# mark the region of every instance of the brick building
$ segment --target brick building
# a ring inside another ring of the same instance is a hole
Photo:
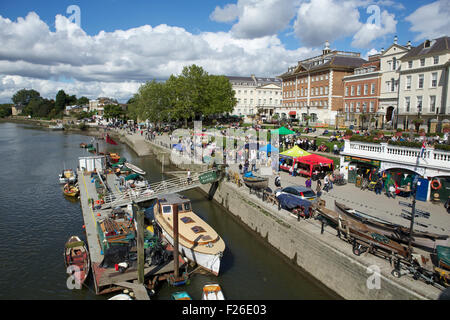
[[[282,80],[282,104],[274,110],[282,118],[296,118],[304,122],[309,117],[309,122],[335,125],[337,113],[343,110],[344,88],[343,77],[353,74],[355,68],[361,67],[366,61],[360,57],[360,53],[339,51],[329,49],[329,43],[326,42],[322,55],[303,60],[298,62],[297,66],[290,67],[287,72],[279,76]]]
[[[381,81],[380,62],[380,54],[369,56],[369,61],[360,67],[355,69],[352,75],[345,76],[343,79],[344,87],[344,112],[340,114],[339,120],[339,126],[350,126],[366,128],[372,127],[377,128],[383,126],[383,114],[379,112],[379,102]]]

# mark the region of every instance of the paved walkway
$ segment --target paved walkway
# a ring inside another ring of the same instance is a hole
[[[401,217],[402,210],[410,210],[410,208],[400,205],[398,201],[412,203],[411,199],[396,197],[395,199],[387,198],[385,194],[377,195],[372,191],[362,191],[353,184],[347,184],[343,186],[336,186],[328,192],[323,191],[321,198],[326,201],[326,206],[330,209],[334,209],[334,200],[341,202],[351,207],[360,211],[409,228],[410,221]],[[428,202],[416,201],[416,208],[430,213],[430,218],[416,218],[415,221],[429,227],[414,226],[415,230],[418,230],[441,234],[450,234],[450,214],[448,214],[442,204],[435,204]],[[297,176],[293,177],[285,172],[280,172],[282,187],[286,187],[292,185],[305,185],[306,178]],[[132,135],[125,136],[139,146],[146,138],[137,133]],[[170,145],[170,140],[168,134],[156,137],[154,142]],[[274,182],[275,176],[269,176],[269,186],[272,190],[276,189]],[[238,164],[232,164],[229,169],[238,172]],[[314,191],[317,183],[313,182],[312,187]]]

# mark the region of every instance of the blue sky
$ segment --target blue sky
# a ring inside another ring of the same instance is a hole
[[[62,86],[78,95],[84,94],[94,98],[97,94],[116,95],[121,99],[131,96],[144,81],[155,79],[165,80],[171,74],[180,72],[183,66],[194,63],[215,74],[277,76],[299,60],[320,53],[325,40],[329,40],[333,49],[361,52],[363,57],[390,46],[396,34],[399,38],[399,44],[405,44],[410,39],[415,46],[426,39],[449,34],[450,0],[423,1],[365,0],[198,0],[149,1],[139,0],[124,1],[116,0],[75,1],[57,0],[43,1],[18,0],[0,2],[0,53],[0,102],[7,100],[18,87],[31,87],[51,97]],[[68,20],[73,14],[65,12],[71,4],[80,7],[81,30]],[[376,8],[368,13],[371,6]]]

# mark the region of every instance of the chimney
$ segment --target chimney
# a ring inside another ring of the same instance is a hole
[[[397,44],[398,43],[398,39],[397,34],[394,38],[394,44]]]
[[[411,41],[408,41],[407,43],[407,47],[410,51],[411,47]]]
[[[327,54],[331,52],[329,45],[330,47],[330,45],[328,40],[326,40],[324,49],[323,50],[323,55]]]
[[[385,50],[383,49],[385,48],[381,48],[381,49],[380,53],[383,54]]]

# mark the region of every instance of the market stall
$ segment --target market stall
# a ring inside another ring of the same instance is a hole
[[[333,172],[334,164],[333,160],[316,154],[309,154],[311,155],[304,156],[295,160],[298,162],[298,167],[297,171],[298,175],[302,175],[310,177],[317,176],[315,177],[323,178],[324,175],[329,172]]]
[[[293,166],[295,169],[295,166],[298,161],[298,159],[302,157],[311,155],[312,154],[302,149],[297,146],[294,146],[294,147],[290,149],[279,154],[280,162],[280,169],[285,171],[289,171]]]

